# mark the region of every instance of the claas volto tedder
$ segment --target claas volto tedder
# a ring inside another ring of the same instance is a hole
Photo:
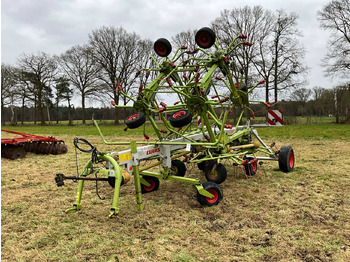
[[[131,145],[129,150],[110,152],[100,152],[84,138],[74,138],[75,147],[83,151],[91,153],[91,158],[84,166],[81,173],[75,176],[56,175],[56,181],[59,186],[64,185],[64,179],[78,180],[77,196],[74,205],[67,212],[75,212],[82,208],[81,202],[84,180],[106,180],[114,189],[113,202],[109,213],[110,217],[119,213],[118,205],[120,186],[126,183],[133,175],[138,210],[143,210],[142,195],[159,189],[159,180],[173,180],[194,185],[197,191],[197,199],[200,205],[205,206],[217,205],[223,199],[223,192],[219,185],[227,179],[227,171],[223,162],[243,167],[247,174],[255,175],[262,160],[278,160],[280,171],[289,172],[293,170],[295,161],[293,149],[289,146],[282,146],[278,151],[274,145],[268,146],[259,136],[254,126],[250,124],[250,118],[255,114],[248,104],[251,102],[260,102],[269,107],[269,103],[249,100],[249,95],[263,80],[250,87],[243,84],[243,76],[235,82],[231,73],[229,56],[236,48],[250,48],[251,43],[247,42],[245,35],[236,36],[226,50],[220,49],[215,33],[210,28],[204,27],[196,33],[195,38],[198,48],[190,51],[184,46],[177,49],[171,59],[172,46],[168,40],[161,38],[154,43],[154,52],[165,59],[160,63],[153,57],[154,68],[142,69],[136,74],[150,83],[144,86],[140,85],[139,92],[135,98],[123,92],[122,86],[116,83],[120,96],[126,96],[134,103],[130,106],[120,106],[113,104],[117,107],[130,107],[135,112],[125,120],[126,129],[143,128],[143,134],[147,141],[117,142],[106,141],[96,121],[94,123],[104,143],[108,145]],[[205,175],[207,182],[201,183],[199,179],[185,177],[186,169],[184,162],[196,165]],[[150,141],[145,131],[146,120],[152,127],[157,137],[155,141]],[[178,101],[170,105],[161,100],[165,93],[177,97]],[[240,114],[235,123],[229,123],[228,116],[234,110]],[[246,121],[244,125],[240,125],[244,117]],[[152,167],[160,167],[156,173]],[[160,121],[156,121],[155,116],[158,116]]]

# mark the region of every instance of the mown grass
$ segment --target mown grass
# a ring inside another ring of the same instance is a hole
[[[76,171],[74,149],[71,142],[74,136],[84,137],[101,150],[122,149],[104,145],[93,126],[83,127],[32,127],[31,132],[23,128],[23,132],[46,135],[54,135],[66,141],[70,152],[64,155],[43,155],[27,154],[26,158],[14,161],[1,159],[2,261],[350,261],[350,200],[348,196],[350,187],[349,158],[350,153],[349,126],[337,125],[305,125],[276,128],[262,128],[257,131],[267,143],[275,141],[278,147],[288,144],[294,147],[296,158],[296,167],[292,173],[281,173],[276,162],[264,162],[258,176],[246,178],[240,168],[224,163],[228,170],[228,179],[222,184],[224,199],[217,207],[203,208],[197,203],[195,190],[191,185],[163,180],[158,191],[143,196],[145,209],[142,213],[136,210],[135,190],[132,181],[121,188],[120,213],[115,219],[107,219],[114,192],[106,183],[98,183],[99,194],[106,199],[101,201],[96,195],[95,183],[85,183],[83,195],[83,208],[79,213],[65,214],[64,210],[73,204],[76,193],[76,183],[67,180],[65,187],[57,188],[54,182],[54,173],[63,172],[67,175],[74,175]],[[110,140],[140,139],[142,131],[133,132],[127,137],[120,137],[126,133],[121,126],[100,126]],[[188,165],[187,176],[205,180],[204,175],[195,167]],[[78,160],[80,167],[89,156],[79,152]]]

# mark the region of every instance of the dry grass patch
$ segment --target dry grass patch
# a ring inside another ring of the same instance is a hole
[[[106,200],[100,200],[96,195],[95,182],[85,183],[83,194],[83,208],[80,213],[68,214],[61,212],[73,204],[76,193],[76,184],[68,180],[63,188],[57,188],[54,182],[54,173],[63,172],[68,176],[76,173],[74,149],[71,142],[71,136],[59,136],[69,145],[69,152],[64,155],[42,155],[28,154],[26,158],[13,161],[6,159],[1,159],[2,219],[2,261],[275,261],[350,261],[350,202],[349,198],[350,178],[348,170],[350,163],[350,142],[334,140],[330,141],[294,140],[279,141],[278,145],[289,144],[293,146],[296,156],[296,167],[294,172],[286,174],[279,172],[277,162],[265,162],[260,176],[252,177],[247,180],[240,169],[235,170],[232,166],[227,165],[229,177],[222,185],[224,193],[224,199],[219,205],[211,208],[202,208],[196,200],[196,191],[191,185],[170,181],[161,181],[159,190],[143,196],[145,208],[143,212],[136,211],[136,203],[132,181],[121,188],[120,215],[112,220],[107,218],[113,195],[112,188],[106,183],[99,182],[99,192]],[[102,145],[99,136],[83,136],[101,150],[115,151],[115,147]],[[195,166],[187,176],[200,178],[204,183],[205,177]],[[80,169],[89,155],[79,153]],[[116,141],[118,137],[107,137],[107,139]]]

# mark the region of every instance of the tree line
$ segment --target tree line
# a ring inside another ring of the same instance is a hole
[[[18,120],[16,114],[24,117],[30,113],[29,119],[42,124],[59,120],[59,116],[65,116],[71,125],[77,111],[72,104],[73,98],[78,96],[81,101],[80,109],[82,122],[87,121],[86,102],[88,98],[108,109],[110,102],[125,105],[130,101],[125,97],[119,97],[117,85],[130,96],[134,98],[140,85],[146,85],[150,78],[138,69],[154,67],[154,61],[149,57],[154,55],[152,40],[143,38],[134,32],[127,32],[123,27],[104,26],[89,33],[89,42],[74,46],[60,55],[52,55],[42,52],[35,54],[22,54],[15,65],[1,64],[1,102],[2,124],[9,120],[14,125]],[[227,48],[232,39],[241,34],[247,35],[247,40],[253,44],[252,48],[237,49],[230,56],[230,65],[235,81],[239,81],[242,75],[245,83],[250,86],[264,78],[264,101],[274,103],[281,99],[283,92],[287,89],[292,95],[289,100],[301,99],[298,102],[310,102],[311,92],[318,93],[314,100],[326,99],[341,113],[335,115],[348,114],[347,104],[341,99],[337,100],[338,95],[342,97],[347,94],[348,84],[331,90],[322,88],[311,90],[304,89],[309,68],[304,63],[305,48],[301,40],[302,34],[298,27],[298,15],[281,10],[271,11],[259,6],[247,6],[223,11],[210,25],[216,33],[222,48]],[[332,32],[332,38],[329,43],[329,52],[323,61],[326,72],[329,76],[347,76],[350,69],[349,63],[350,45],[349,37],[350,0],[337,0],[331,2],[318,12],[318,17],[321,27]],[[173,36],[171,40],[174,50],[183,45],[193,52],[196,47],[194,37],[196,30],[187,30]],[[127,109],[113,108],[114,124],[118,124],[120,119],[126,117]],[[320,108],[316,113],[325,115],[330,109]],[[305,100],[306,96],[310,91],[309,100]],[[320,102],[320,107],[328,103]],[[58,113],[64,109],[65,114]],[[329,91],[333,96],[326,95]]]
[[[350,123],[349,115],[350,101],[350,84],[346,84],[330,89],[319,87],[315,87],[311,89],[303,88],[297,89],[290,98],[289,100],[282,100],[278,102],[278,108],[282,110],[284,116],[292,117],[334,117],[336,123]],[[73,106],[72,107],[62,106],[55,107],[51,111],[52,120],[50,124],[61,124],[69,119],[68,124],[72,125],[74,121],[81,123],[82,108]],[[16,106],[13,108],[9,107],[5,107],[3,112],[5,116],[4,121],[11,122],[12,111],[14,111],[13,120],[14,123],[35,122],[35,107],[20,107]],[[89,107],[85,109],[86,119],[95,119],[104,121],[113,119],[115,112],[114,108],[106,107]],[[259,104],[251,104],[250,106],[255,112],[255,117],[266,117],[266,106]],[[126,111],[127,116],[132,113],[132,109],[128,108]],[[125,112],[119,111],[119,118],[124,117]],[[234,113],[230,118],[235,119]]]

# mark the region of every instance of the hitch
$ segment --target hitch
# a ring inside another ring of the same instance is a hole
[[[64,174],[58,173],[60,174],[56,174],[55,181],[57,186],[60,187],[64,185],[64,181],[65,177]]]
[[[64,180],[66,180],[66,179],[75,181],[80,180],[100,181],[109,181],[109,178],[94,178],[86,177],[68,176],[63,175],[65,174],[58,173],[57,175],[56,173],[55,181],[58,187],[60,187],[64,185]]]

